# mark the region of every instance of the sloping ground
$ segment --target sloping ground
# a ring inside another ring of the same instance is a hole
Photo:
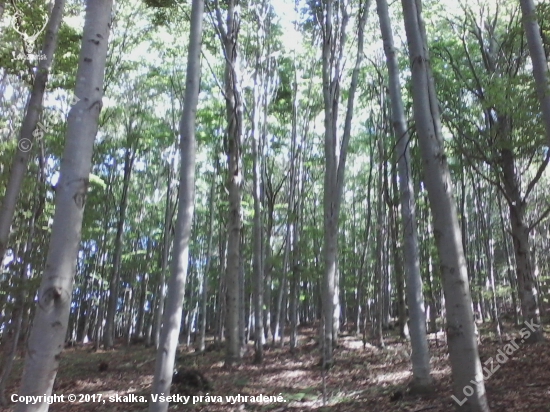
[[[251,348],[241,366],[228,370],[223,367],[223,351],[216,351],[199,354],[183,351],[178,358],[178,366],[200,371],[211,383],[211,388],[201,392],[189,386],[173,387],[172,393],[181,395],[179,401],[172,404],[169,410],[178,411],[320,411],[415,411],[447,412],[453,410],[454,402],[451,398],[449,364],[445,344],[440,340],[431,339],[432,369],[437,391],[429,397],[416,397],[408,395],[403,389],[411,375],[408,355],[411,346],[390,336],[386,341],[386,349],[380,349],[368,344],[364,347],[361,340],[353,336],[343,336],[335,353],[335,366],[325,374],[325,386],[319,362],[319,352],[314,339],[316,332],[312,329],[301,329],[301,345],[293,356],[287,348],[266,349],[264,365],[253,365]],[[51,404],[50,410],[55,412],[90,411],[146,411],[148,404],[139,402],[140,396],[149,401],[154,364],[155,350],[135,345],[128,347],[120,346],[114,351],[92,351],[90,347],[71,348],[65,351],[55,387],[54,393],[67,395],[74,394],[85,402]],[[501,365],[495,358],[514,335],[504,336],[504,343],[486,339],[480,347],[482,362],[489,364],[489,358],[494,358],[493,375],[485,382],[492,412],[550,412],[550,342],[533,345],[522,344],[506,359],[499,355]],[[273,397],[274,402],[258,402],[258,395]],[[8,397],[16,391],[17,381],[7,391]],[[22,366],[19,359],[15,372],[18,377]],[[225,397],[241,395],[239,399]],[[100,371],[100,365],[108,370]],[[323,391],[326,395],[323,407]]]

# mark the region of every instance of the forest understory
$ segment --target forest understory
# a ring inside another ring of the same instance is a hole
[[[429,395],[415,396],[407,394],[406,387],[412,375],[409,362],[410,343],[398,337],[396,331],[386,331],[384,349],[374,346],[353,333],[342,333],[334,353],[335,364],[326,374],[326,402],[323,406],[323,381],[316,327],[301,327],[298,349],[291,355],[287,342],[283,348],[266,345],[264,364],[253,365],[253,342],[249,344],[241,365],[229,369],[224,366],[223,346],[218,350],[211,339],[207,351],[200,353],[181,344],[178,350],[177,369],[197,372],[208,380],[209,387],[197,387],[194,380],[172,385],[171,394],[223,397],[224,402],[200,402],[195,405],[172,403],[169,410],[216,411],[369,411],[446,412],[454,409],[448,353],[443,332],[429,335],[432,375],[435,382],[435,392]],[[153,347],[146,348],[140,343],[127,346],[120,340],[112,351],[95,351],[91,344],[68,348],[64,351],[53,394],[102,395],[102,402],[55,403],[50,406],[50,411],[146,411],[149,403],[129,402],[111,402],[114,396],[124,397],[132,394],[150,399],[156,351]],[[493,373],[485,382],[491,410],[498,412],[550,412],[550,341],[529,345],[520,343],[518,349],[501,364],[495,358],[510,340],[520,338],[516,328],[510,324],[505,326],[501,344],[495,336],[490,323],[478,324],[481,336],[480,357],[482,364],[490,365],[489,359],[493,357]],[[236,402],[232,405],[225,402],[226,396],[239,396],[283,396],[285,403],[264,403]],[[6,394],[16,393],[20,383],[14,380]],[[19,377],[22,366],[22,359],[18,358],[14,373]],[[549,338],[549,331],[546,327],[544,337]]]

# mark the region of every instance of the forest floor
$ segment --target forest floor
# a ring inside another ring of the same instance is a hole
[[[242,364],[229,370],[224,367],[224,354],[222,350],[200,354],[181,346],[176,366],[197,370],[209,380],[211,387],[199,392],[189,387],[172,386],[172,394],[183,395],[178,401],[169,406],[172,411],[318,411],[413,411],[447,412],[453,410],[450,369],[446,345],[440,336],[430,335],[431,366],[436,390],[432,395],[420,397],[407,394],[404,389],[412,374],[408,356],[410,344],[395,337],[395,331],[386,336],[384,349],[373,346],[350,334],[343,335],[335,352],[335,365],[326,373],[324,386],[319,349],[316,344],[316,330],[312,328],[300,328],[300,346],[293,356],[287,347],[266,349],[263,365],[254,365],[251,344]],[[53,403],[49,411],[63,412],[82,411],[146,411],[148,404],[139,402],[140,396],[149,401],[155,361],[155,350],[138,345],[125,346],[121,344],[112,351],[93,351],[89,345],[65,349],[53,392],[62,395],[75,394],[83,403]],[[485,383],[492,412],[550,412],[550,341],[531,345],[520,343],[513,353],[505,359],[500,355],[500,364],[496,359],[510,339],[520,340],[517,333],[504,334],[502,344],[481,327],[480,355],[482,363],[494,358],[494,373]],[[272,402],[257,403],[257,398],[243,400],[244,396],[273,395]],[[17,391],[19,381],[15,380],[5,393],[9,396]],[[14,376],[20,376],[22,361],[18,358]],[[187,405],[183,403],[183,396],[189,396]],[[225,398],[240,395],[240,400]],[[323,391],[327,401],[323,407]]]

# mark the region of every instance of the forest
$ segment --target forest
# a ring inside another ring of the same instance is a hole
[[[74,411],[375,411],[550,412],[550,171],[550,2],[541,0],[220,0],[0,0],[0,410],[21,412]]]

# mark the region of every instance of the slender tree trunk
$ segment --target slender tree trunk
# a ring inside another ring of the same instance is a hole
[[[489,192],[486,218],[483,212],[481,223],[485,233],[484,240],[484,251],[487,258],[488,278],[489,276],[488,282],[491,294],[491,317],[495,327],[495,332],[498,337],[500,342],[502,343],[502,331],[498,307],[495,283],[494,247],[493,237],[494,238],[492,219],[493,209],[493,194]],[[478,210],[485,210],[481,205],[481,193],[479,193],[479,205]]]
[[[260,132],[261,98],[260,94],[261,82],[256,74],[255,80],[254,95],[252,143],[253,169],[253,199],[254,205],[253,228],[253,272],[252,276],[253,280],[254,326],[254,346],[255,352],[254,359],[254,363],[262,363],[263,359],[263,318],[262,314],[263,300],[263,240],[262,219],[261,196],[261,163],[259,150],[260,140]],[[260,63],[258,55],[257,68],[258,73]]]
[[[186,84],[182,116],[179,124],[180,136],[180,155],[181,163],[180,167],[179,200],[174,242],[173,253],[166,308],[163,315],[163,322],[157,354],[154,377],[152,387],[152,394],[161,395],[169,395],[172,379],[181,323],[183,301],[185,297],[185,289],[189,258],[189,243],[191,234],[194,208],[195,186],[195,152],[196,148],[195,133],[195,125],[201,74],[200,63],[202,36],[204,0],[192,0],[190,35],[186,75]],[[149,412],[167,412],[169,402],[151,402],[149,404]]]
[[[56,0],[47,25],[45,38],[42,53],[45,58],[39,62],[34,81],[33,87],[22,124],[16,153],[14,157],[0,212],[0,264],[1,266],[7,246],[9,234],[15,210],[17,200],[25,174],[33,143],[43,137],[47,126],[39,122],[39,117],[43,104],[43,99],[57,43],[59,28],[62,22],[65,0]],[[0,20],[4,10],[4,1],[0,6]],[[73,104],[79,99],[74,99]]]
[[[520,297],[523,319],[525,321],[531,321],[539,325],[541,321],[537,298],[536,283],[533,272],[532,261],[529,243],[529,229],[524,221],[524,211],[521,206],[509,205],[510,212],[511,226],[515,256],[518,286],[518,293]],[[543,340],[542,327],[533,332],[527,341],[532,343]]]
[[[223,274],[227,271],[227,233],[220,228],[219,235],[219,262],[218,293],[218,305],[216,327],[216,335],[215,340],[221,343],[224,335],[225,321],[227,309],[226,299],[227,295],[226,278]]]
[[[206,255],[206,263],[202,279],[201,302],[201,320],[200,327],[199,350],[202,353],[205,349],[206,328],[207,320],[207,307],[209,283],[208,280],[208,275],[210,271],[212,255],[213,232],[214,210],[214,205],[216,200],[215,191],[216,186],[215,184],[216,180],[214,175],[212,179],[210,191],[210,202],[208,224],[208,235]]]
[[[245,282],[244,259],[243,253],[244,245],[244,231],[241,226],[241,240],[239,258],[239,295],[240,297],[238,303],[239,317],[239,321],[238,325],[239,329],[239,345],[240,357],[242,357],[246,343],[245,324],[246,300]]]
[[[278,341],[282,348],[284,341],[284,330],[285,320],[283,313],[284,302],[288,284],[288,270],[290,255],[291,234],[289,225],[287,223],[285,238],[285,246],[283,260],[283,266],[276,303],[276,308],[274,323],[275,323],[272,344],[274,347]]]
[[[143,338],[145,319],[145,306],[146,296],[148,288],[149,279],[149,275],[146,273],[142,275],[140,288],[140,292],[138,302],[137,313],[137,317],[135,329],[134,334],[135,338],[139,340],[139,339]]]
[[[4,406],[8,406],[8,401],[5,392],[12,370],[17,351],[19,340],[21,333],[24,310],[24,300],[26,297],[23,291],[17,299],[16,308],[11,312],[12,324],[8,333],[6,334],[8,338],[5,344],[5,355],[3,358],[2,372],[0,375],[0,405]],[[25,269],[24,266],[21,270],[21,280],[25,282]],[[25,286],[20,285],[20,289]]]
[[[294,223],[293,228],[293,237],[291,269],[290,300],[290,323],[291,327],[290,334],[290,348],[293,353],[298,345],[299,302],[299,291],[300,277],[302,266],[302,260],[300,254],[300,239],[301,227],[303,227],[302,218],[302,212],[304,204],[303,191],[303,184],[304,180],[303,171],[303,164],[301,152],[302,143],[300,146],[295,148],[295,160],[297,164],[295,172],[297,178],[295,192],[290,196],[295,198],[293,216]]]
[[[394,45],[390,19],[386,0],[377,0],[377,7],[383,39],[388,70],[392,120],[395,135],[397,140],[394,157],[397,161],[398,165],[401,205],[401,215],[403,231],[403,239],[404,267],[407,279],[406,289],[410,320],[409,328],[412,350],[411,359],[413,370],[413,377],[412,386],[416,389],[428,389],[432,387],[433,381],[430,374],[429,351],[426,335],[426,318],[424,306],[423,292],[419,258],[418,233],[416,225],[416,209],[411,168],[411,159],[409,147],[410,137],[408,133],[400,85],[399,68]]]
[[[160,339],[160,333],[161,329],[165,302],[166,286],[166,274],[168,263],[170,244],[171,246],[171,234],[173,211],[176,205],[176,201],[172,206],[172,191],[171,187],[172,179],[172,170],[174,165],[172,161],[172,166],[168,170],[168,179],[166,193],[165,215],[164,218],[163,243],[160,270],[160,278],[157,287],[156,308],[153,319],[153,342],[157,350]]]
[[[383,244],[386,233],[385,215],[383,205],[383,181],[384,169],[383,164],[385,161],[382,138],[378,135],[378,178],[377,189],[378,193],[376,207],[376,221],[377,233],[375,259],[376,259],[374,275],[374,294],[375,306],[374,315],[373,334],[380,348],[384,348],[383,329],[384,316],[383,303],[383,285],[384,281],[383,266],[383,255],[384,251]]]
[[[20,339],[24,315],[26,308],[28,282],[26,274],[28,265],[30,264],[30,249],[32,245],[36,219],[33,217],[30,223],[30,234],[26,243],[23,255],[23,262],[19,270],[19,276],[16,285],[16,291],[15,304],[11,314],[11,323],[3,335],[4,347],[5,353],[0,355],[1,364],[0,383],[0,405],[7,406],[8,402],[5,391],[10,379],[14,361],[17,353],[17,349]]]
[[[425,182],[428,193],[433,219],[434,233],[442,271],[443,285],[445,292],[447,319],[447,334],[453,380],[453,394],[462,403],[461,410],[475,412],[485,412],[489,410],[475,333],[470,292],[460,230],[452,190],[452,184],[443,146],[439,109],[427,51],[427,43],[421,13],[421,0],[414,1],[402,0],[406,32],[409,46],[414,117],[423,161]],[[469,397],[464,397],[463,389],[473,384],[473,394]]]
[[[274,217],[273,218],[274,210],[274,204],[268,200],[267,205],[267,226],[265,231],[264,252],[265,250],[263,266],[265,291],[264,296],[264,305],[265,307],[263,315],[264,335],[266,341],[273,340],[274,336],[272,325],[272,258],[271,241]]]
[[[242,218],[241,214],[242,190],[244,179],[241,156],[242,148],[243,109],[240,85],[239,58],[239,47],[238,40],[240,21],[239,0],[229,0],[227,7],[225,25],[222,16],[222,12],[218,3],[216,1],[216,11],[218,27],[223,45],[223,52],[226,60],[224,89],[225,94],[227,125],[227,139],[225,148],[228,159],[228,171],[227,184],[229,203],[226,278],[227,295],[226,300],[226,333],[227,337],[226,354],[226,364],[230,366],[236,363],[240,363],[242,356],[241,352],[240,317],[240,302],[245,297],[240,295],[241,281],[241,269],[240,271]]]
[[[366,302],[363,302],[364,290],[364,281],[367,263],[367,254],[368,250],[367,248],[363,248],[359,270],[356,297],[357,295],[356,333],[360,334],[361,325],[362,305],[368,306]],[[372,217],[371,197],[372,192],[371,188],[373,187],[372,182],[373,178],[374,162],[370,162],[367,183],[367,191],[365,213],[365,228],[363,241],[365,245],[369,243],[371,228]],[[373,159],[375,146],[373,139],[372,140],[369,149],[369,158]],[[363,314],[364,325],[366,317],[366,310]],[[364,340],[364,344],[366,345],[366,340]],[[365,334],[365,329],[363,331]]]
[[[515,325],[519,325],[519,318],[517,298],[516,294],[518,290],[517,285],[517,281],[512,274],[512,255],[509,250],[508,242],[508,238],[506,228],[504,220],[504,213],[500,196],[497,197],[498,203],[500,223],[501,228],[502,232],[502,237],[504,245],[504,251],[506,259],[506,272],[509,282],[511,289],[511,295],[514,315],[514,319]]]
[[[83,277],[84,278],[83,282],[84,284],[81,289],[82,293],[79,297],[78,308],[78,318],[76,322],[76,341],[81,343],[84,339],[85,333],[85,326],[89,321],[90,315],[90,311],[91,307],[87,298],[89,292],[89,288],[91,283],[91,278],[87,272]]]
[[[533,70],[533,74],[535,79],[537,95],[540,102],[542,115],[548,143],[550,145],[550,77],[548,63],[543,44],[540,34],[541,33],[536,14],[536,9],[533,0],[520,0],[523,18],[523,24],[527,39]]]
[[[291,264],[291,272],[289,304],[290,336],[290,349],[293,354],[298,345],[298,331],[299,315],[298,310],[299,300],[298,291],[300,276],[299,238],[298,221],[296,221],[293,227],[293,240]],[[296,209],[295,214],[300,213]]]
[[[133,313],[135,297],[134,288],[128,287],[125,291],[124,295],[123,310],[124,318],[121,324],[121,328],[123,332],[123,336],[126,346],[129,346],[131,339],[132,332],[133,326]]]
[[[366,0],[360,4],[357,47],[355,63],[348,95],[344,129],[341,141],[338,146],[338,127],[337,123],[340,93],[340,77],[343,54],[346,41],[346,30],[349,19],[345,6],[339,2],[324,0],[323,5],[324,10],[321,17],[322,25],[322,66],[325,138],[324,143],[325,165],[323,202],[324,220],[324,236],[323,257],[324,261],[323,294],[322,300],[323,306],[323,363],[324,367],[331,367],[332,361],[333,341],[337,335],[338,331],[333,330],[335,307],[338,297],[336,286],[338,247],[338,228],[339,214],[344,182],[345,166],[347,155],[347,149],[351,132],[351,124],[360,68],[363,56],[364,30],[371,0]]]
[[[513,152],[509,149],[501,149],[501,165],[504,182],[504,187],[507,193],[511,228],[515,257],[518,292],[521,304],[523,322],[533,322],[539,326],[541,323],[540,313],[537,299],[536,282],[533,271],[531,253],[529,243],[529,238],[530,230],[525,221],[525,215],[526,203],[520,194],[519,181],[516,171]],[[539,327],[525,340],[530,343],[534,343],[543,340],[542,328]],[[508,118],[500,118],[499,122],[502,128],[507,130]],[[506,135],[506,131],[502,134]]]
[[[49,249],[42,281],[38,293],[38,301],[32,328],[27,347],[23,376],[19,394],[25,396],[40,394],[51,395],[59,364],[59,357],[63,347],[68,324],[73,282],[81,236],[81,228],[91,165],[94,142],[98,127],[98,119],[102,104],[103,83],[111,18],[112,0],[94,0],[87,3],[82,45],[77,73],[75,93],[79,100],[71,109],[69,113],[65,147],[61,167],[59,181],[56,188],[55,211]],[[17,403],[16,412],[46,412],[50,406],[43,400],[33,404]]]
[[[122,193],[119,208],[119,214],[117,224],[117,230],[115,240],[115,247],[111,277],[110,281],[109,296],[103,340],[105,349],[112,349],[114,345],[114,339],[116,332],[115,318],[117,310],[118,297],[119,291],[121,261],[122,257],[124,225],[128,201],[128,193],[130,184],[131,174],[135,157],[135,153],[130,144],[125,150],[124,172]]]
[[[45,174],[40,169],[38,179],[39,191],[37,195],[30,220],[28,224],[29,229],[24,247],[22,259],[22,264],[19,270],[19,276],[16,280],[15,306],[11,314],[12,325],[3,333],[3,341],[6,353],[4,357],[0,352],[0,363],[1,367],[0,380],[0,404],[6,407],[7,401],[5,394],[5,390],[9,381],[12,376],[12,369],[17,350],[19,343],[24,343],[26,339],[26,334],[29,312],[28,307],[30,302],[28,300],[30,284],[27,274],[32,268],[31,252],[36,241],[35,236],[37,224],[44,210],[44,206],[46,201],[46,195],[44,187],[45,181]],[[34,291],[33,289],[30,296],[34,297]]]
[[[293,86],[293,106],[291,122],[291,143],[289,157],[289,175],[288,186],[287,219],[286,229],[287,233],[287,243],[285,251],[285,261],[289,263],[284,269],[290,276],[290,292],[288,297],[290,309],[291,326],[290,341],[290,348],[292,353],[296,347],[297,341],[296,333],[297,313],[297,283],[298,281],[296,248],[297,246],[297,226],[298,220],[297,199],[296,195],[299,163],[297,141],[298,136],[297,121],[298,114],[297,109],[298,100],[297,93],[297,79],[294,77]],[[296,67],[294,67],[294,76],[296,75]],[[288,274],[285,278],[285,284],[288,278]]]
[[[402,339],[409,339],[408,319],[405,294],[405,277],[401,252],[402,248],[398,238],[400,225],[397,217],[399,210],[398,204],[392,200],[389,203],[389,219],[391,251],[393,258],[393,264],[395,276],[397,308],[399,335]],[[397,174],[394,170],[392,173],[392,181],[395,181],[395,188],[397,185]],[[393,191],[397,196],[397,189]],[[394,197],[393,193],[390,197]]]

